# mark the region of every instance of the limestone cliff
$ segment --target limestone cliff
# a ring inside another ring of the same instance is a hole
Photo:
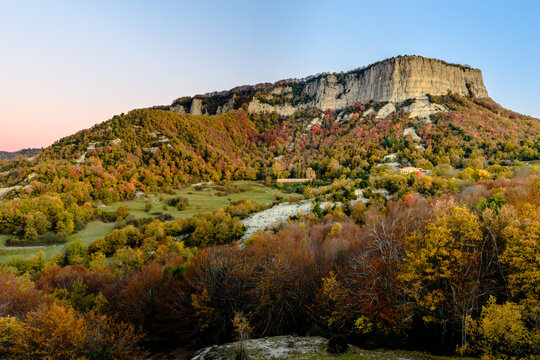
[[[322,74],[302,79],[294,79],[282,80],[273,84],[268,83],[251,86],[242,86],[226,91],[181,98],[174,101],[172,105],[163,107],[175,112],[198,114],[217,114],[241,107],[245,102],[250,112],[276,112],[282,115],[290,115],[299,109],[314,107],[323,110],[330,109],[342,109],[359,102],[376,101],[399,102],[412,98],[422,97],[427,94],[442,95],[450,91],[462,95],[482,98],[489,97],[484,85],[481,71],[464,65],[450,64],[440,60],[414,56],[398,56],[344,73]]]

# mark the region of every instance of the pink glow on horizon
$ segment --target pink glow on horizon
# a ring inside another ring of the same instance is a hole
[[[8,102],[0,101],[0,121],[1,125],[0,138],[0,151],[16,151],[25,148],[34,148],[47,147],[57,140],[110,118],[115,114],[120,112],[117,105],[105,104],[101,106],[90,107],[76,102],[72,103],[70,98],[56,101],[50,98],[44,98],[38,99],[27,96],[22,102],[12,98]]]
[[[537,24],[540,2],[530,1],[521,6],[510,6],[502,1],[484,3],[461,0],[449,7],[444,3],[430,2],[430,6],[412,7],[408,2],[392,1],[382,7],[379,3],[342,0],[313,2],[308,0],[259,2],[244,0],[230,2],[214,1],[110,1],[27,0],[21,1],[0,1],[0,150],[14,151],[30,147],[44,147],[63,137],[136,108],[167,104],[179,97],[229,89],[236,86],[352,69],[400,54],[416,54],[481,68],[490,97],[505,107],[523,113],[539,117],[540,73],[537,69],[540,47],[530,45],[540,43],[540,32]],[[385,31],[380,31],[380,18],[361,14],[376,14],[385,12]],[[404,31],[402,19],[419,18],[424,20],[410,23]],[[482,41],[470,34],[482,34]],[[324,19],[323,27],[317,19]]]

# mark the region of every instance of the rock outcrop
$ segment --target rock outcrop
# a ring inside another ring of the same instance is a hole
[[[486,98],[488,94],[483,82],[481,71],[464,65],[451,64],[440,60],[414,56],[398,56],[344,73],[322,74],[301,79],[282,80],[273,84],[268,83],[251,86],[242,86],[226,91],[177,99],[169,106],[159,107],[179,113],[204,114],[213,115],[239,108],[244,104],[248,104],[248,111],[253,113],[272,112],[287,116],[302,108],[334,109],[339,110],[360,102],[374,101],[398,103],[411,98],[425,98],[426,94],[437,95],[446,94],[450,91],[459,95]]]

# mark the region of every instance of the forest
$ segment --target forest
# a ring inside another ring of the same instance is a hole
[[[0,187],[7,190],[0,200],[0,235],[8,237],[6,247],[40,247],[64,245],[59,254],[9,258],[0,264],[0,359],[145,359],[154,354],[172,354],[185,359],[202,347],[236,340],[235,329],[239,322],[246,324],[251,338],[290,334],[339,339],[363,348],[395,348],[488,359],[519,359],[540,357],[540,121],[505,109],[493,102],[450,94],[429,99],[450,109],[434,115],[429,123],[410,118],[403,105],[383,120],[374,115],[385,103],[358,104],[342,111],[303,109],[286,118],[273,114],[248,114],[245,108],[214,116],[181,115],[158,109],[138,109],[59,140],[32,159],[20,157],[0,161]],[[248,198],[232,201],[222,208],[179,217],[167,213],[193,208],[182,188],[212,186],[224,200],[234,192],[241,199],[243,190],[231,185],[237,179],[265,185],[276,193],[269,204]],[[261,230],[245,240],[242,220],[275,204],[308,200],[314,204],[311,212],[297,214],[274,228]],[[115,225],[112,231],[87,243],[67,240],[93,221]],[[167,195],[160,210],[150,207],[137,217],[126,204],[149,194]],[[276,185],[276,178],[307,178],[313,179],[306,184]],[[403,133],[412,127],[420,140]],[[388,155],[397,162],[398,171],[389,164]]]

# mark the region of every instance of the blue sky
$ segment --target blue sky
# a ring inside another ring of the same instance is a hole
[[[502,105],[518,112],[540,117],[540,27],[536,24],[540,11],[540,2],[530,1],[292,1],[53,1],[0,1],[0,150],[14,150],[24,147],[47,146],[57,139],[134,108],[170,103],[176,97],[232,88],[237,85],[276,81],[283,78],[300,77],[327,71],[344,71],[400,54],[415,54],[473,66],[482,69],[489,95]]]

